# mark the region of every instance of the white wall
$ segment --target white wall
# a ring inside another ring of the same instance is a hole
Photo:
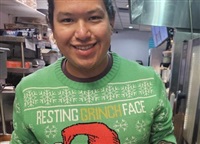
[[[119,33],[114,32],[112,36],[111,46],[111,50],[114,52],[118,53],[121,56],[127,59],[132,60],[142,60],[144,65],[148,65],[149,49],[149,39],[151,36],[151,32],[147,32],[130,30],[121,30],[117,32]]]

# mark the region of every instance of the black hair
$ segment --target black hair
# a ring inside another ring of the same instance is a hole
[[[51,28],[53,29],[53,20],[54,6],[54,0],[48,0],[48,13],[47,20]],[[104,4],[106,8],[106,10],[110,20],[113,20],[115,16],[115,12],[112,2],[112,0],[103,0]]]

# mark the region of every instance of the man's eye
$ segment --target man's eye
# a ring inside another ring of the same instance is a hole
[[[73,21],[73,19],[69,18],[64,18],[66,19],[62,19],[61,22],[68,23],[72,23]]]
[[[101,19],[103,18],[99,16],[93,16],[89,18],[89,20],[96,21],[97,21]]]

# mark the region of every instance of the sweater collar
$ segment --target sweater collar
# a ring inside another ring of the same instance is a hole
[[[65,75],[65,72],[63,72],[62,67],[63,63],[65,59],[64,57],[58,60],[55,64],[55,72],[58,80],[65,86],[66,86],[77,89],[83,89],[87,90],[90,89],[97,88],[97,89],[102,87],[108,84],[116,75],[119,69],[120,65],[120,59],[117,54],[113,53],[112,54],[112,59],[113,63],[112,63],[110,68],[107,70],[106,70],[107,72],[101,76],[100,80],[98,75],[98,77],[95,81],[94,79],[91,81],[83,81],[85,82],[80,81],[76,81],[72,79],[71,79]]]

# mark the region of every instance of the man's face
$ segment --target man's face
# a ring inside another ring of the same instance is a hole
[[[55,5],[54,14],[54,19],[53,23],[54,27],[53,31],[58,47],[64,56],[68,59],[67,66],[69,72],[82,71],[88,71],[96,69],[96,71],[102,71],[105,67],[107,63],[107,52],[110,45],[110,41],[112,32],[112,27],[113,23],[110,22],[104,5],[103,0],[54,0]]]

